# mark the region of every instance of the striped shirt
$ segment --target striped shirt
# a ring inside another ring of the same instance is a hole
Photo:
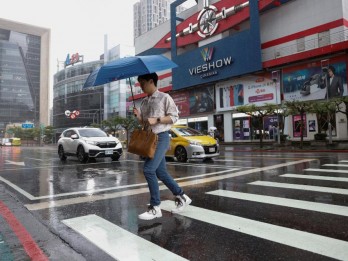
[[[141,103],[140,110],[141,115],[143,122],[146,122],[148,118],[158,118],[166,116],[170,116],[172,120],[173,124],[166,124],[158,123],[151,126],[153,132],[157,134],[161,132],[168,131],[175,122],[179,119],[177,106],[172,98],[169,94],[161,92],[157,90],[151,95],[144,98]]]

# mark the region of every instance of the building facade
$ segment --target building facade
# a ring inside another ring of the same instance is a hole
[[[140,0],[140,2],[135,3],[133,7],[133,15],[134,35],[134,39],[163,23],[170,18],[170,4],[176,0]],[[181,12],[186,9],[180,5],[177,9],[177,13]]]
[[[50,93],[49,82],[49,59],[50,37],[50,30],[45,28],[19,23],[3,19],[0,19],[0,131],[2,137],[7,124],[16,124],[30,123],[37,127],[50,125],[49,102]]]
[[[53,98],[53,125],[57,133],[61,133],[65,128],[74,127],[89,126],[92,124],[99,124],[110,117],[118,115],[126,118],[127,110],[127,91],[129,84],[129,80],[122,80],[91,88],[84,89],[83,86],[90,73],[104,64],[110,61],[119,59],[126,56],[134,55],[134,47],[118,45],[110,49],[105,46],[105,50],[99,60],[85,63],[74,64],[66,67],[58,72],[54,75]]]
[[[342,0],[329,2],[322,0],[317,0],[315,6],[311,0],[253,1],[236,0],[232,1],[225,0],[215,1],[198,1],[197,5],[180,14],[179,21],[175,11],[171,11],[171,20],[135,40],[136,54],[147,54],[162,53],[180,65],[171,72],[172,85],[167,89],[177,103],[181,118],[187,121],[187,124],[203,131],[212,126],[217,126],[225,141],[234,141],[251,140],[257,138],[255,124],[246,114],[235,113],[238,106],[254,104],[261,106],[267,103],[280,104],[285,101],[298,100],[326,100],[331,98],[327,87],[320,85],[319,80],[325,78],[328,66],[333,66],[337,76],[341,78],[343,83],[343,92],[338,92],[340,96],[347,96],[348,7],[346,1]],[[333,139],[347,139],[347,121],[345,115],[338,113],[332,119]],[[284,134],[289,135],[293,141],[300,138],[299,115],[292,115],[285,119]],[[314,139],[314,134],[318,132],[319,124],[323,124],[315,115],[307,113],[305,117],[305,139]],[[266,118],[263,123],[263,128],[267,133],[280,119],[275,115]],[[178,0],[172,6],[186,2]]]
[[[57,132],[60,132],[67,128],[77,126],[88,126],[92,123],[100,123],[103,118],[104,91],[102,87],[83,90],[83,86],[90,72],[100,67],[104,63],[103,59],[91,62],[77,64],[65,68],[54,75],[53,96],[53,125]],[[78,111],[78,115],[76,115],[76,111]]]

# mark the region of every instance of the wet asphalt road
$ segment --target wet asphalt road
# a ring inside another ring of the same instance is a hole
[[[169,208],[174,207],[173,196],[165,187],[161,187],[162,211],[163,217],[149,221],[138,220],[137,216],[146,210],[146,205],[149,201],[149,195],[145,179],[142,173],[142,161],[136,156],[125,153],[118,163],[107,159],[101,159],[81,165],[73,156],[60,163],[54,146],[39,147],[3,147],[0,152],[0,201],[7,205],[49,260],[332,260],[348,260],[348,153],[332,152],[293,153],[289,152],[245,151],[229,146],[223,147],[220,157],[208,162],[196,161],[186,163],[168,162],[168,170],[194,202],[183,213],[172,215]],[[31,260],[18,236],[14,235],[7,219],[0,215],[0,255],[13,260]],[[1,248],[1,237],[4,243]]]

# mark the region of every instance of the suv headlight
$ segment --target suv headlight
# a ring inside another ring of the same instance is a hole
[[[92,145],[96,145],[97,142],[89,140],[85,140],[86,143]]]
[[[200,142],[191,140],[188,142],[192,145],[202,146],[202,144]]]

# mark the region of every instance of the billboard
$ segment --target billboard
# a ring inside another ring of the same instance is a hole
[[[258,1],[248,1],[248,8],[243,8],[240,14],[245,16],[245,20],[250,19],[250,27],[235,34],[207,44],[203,44],[197,48],[178,55],[176,52],[176,46],[177,42],[171,39],[172,45],[172,60],[179,65],[173,69],[173,90],[178,90],[194,86],[210,83],[248,73],[258,71],[262,68],[260,41],[259,8]],[[231,1],[224,1],[216,3],[218,12],[223,12],[225,5],[231,5]],[[219,22],[221,26],[226,23],[233,23],[233,20],[238,20],[238,15],[232,16],[228,20]],[[189,38],[194,36],[190,34],[182,38]],[[176,22],[176,19],[171,19],[172,23]],[[212,29],[211,34],[216,33]],[[175,23],[172,26],[175,30]],[[179,36],[178,42],[182,39]],[[209,34],[206,38],[212,36]],[[219,9],[221,4],[221,10]]]
[[[320,61],[312,62],[297,66],[283,69],[283,77],[282,79],[284,96],[284,100],[290,101],[295,100],[302,101],[326,99],[328,90],[327,85],[330,86],[330,78],[328,78],[327,68],[332,65],[335,71],[335,76],[339,77],[342,82],[343,90],[343,94],[335,94],[331,95],[330,92],[328,98],[332,98],[338,96],[347,96],[347,71],[345,58],[341,58],[337,58],[324,61]]]
[[[254,104],[260,106],[266,103],[280,103],[280,96],[279,85],[273,82],[271,78],[271,74],[266,74],[249,76],[228,81],[223,82],[216,84],[216,111],[225,111],[232,110],[241,105]]]

